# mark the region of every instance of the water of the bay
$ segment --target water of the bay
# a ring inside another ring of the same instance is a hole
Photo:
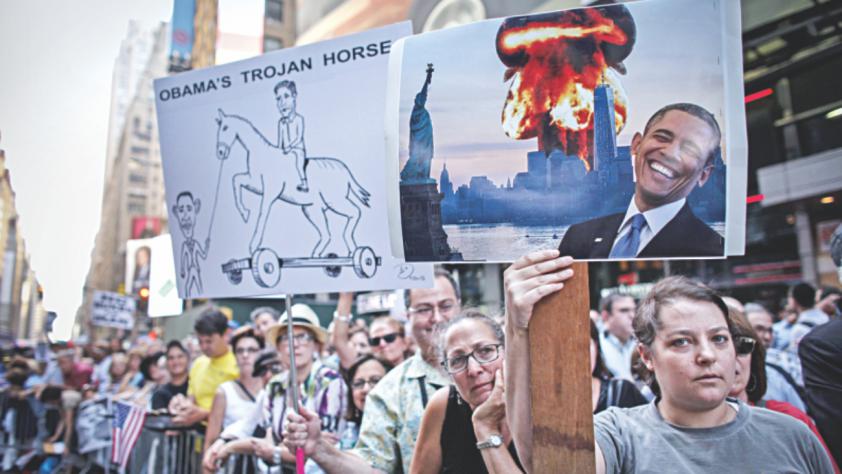
[[[518,226],[510,224],[467,224],[463,225],[445,225],[444,229],[448,236],[448,242],[452,249],[461,252],[464,260],[507,261],[512,261],[525,254],[536,250],[558,248],[560,242],[567,230],[568,226]],[[715,231],[724,236],[725,232],[724,222],[710,224]]]

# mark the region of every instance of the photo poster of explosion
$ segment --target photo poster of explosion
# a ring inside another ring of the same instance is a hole
[[[714,258],[743,253],[747,156],[743,93],[739,2],[713,0],[647,0],[636,2],[496,19],[405,38],[395,44],[390,62],[387,107],[387,149],[400,159],[390,162],[390,220],[394,253],[411,261],[469,261],[508,262],[537,249],[557,248],[574,225],[562,250],[579,259]],[[638,144],[640,167],[634,166],[633,141],[656,111],[669,104],[697,105],[667,112],[663,118],[679,117],[676,130],[670,129],[671,159],[654,158],[655,152],[644,151],[658,135]],[[639,187],[646,225],[632,237],[631,206]],[[624,237],[639,251],[614,251]],[[689,137],[704,122],[705,139]],[[721,128],[720,153],[716,149],[714,126]]]
[[[409,264],[392,256],[388,233],[383,126],[388,55],[395,39],[411,34],[411,25],[406,22],[326,41],[272,52],[254,58],[157,79],[154,84],[167,205],[178,292],[182,298],[241,297],[425,287],[432,286],[432,264]]]

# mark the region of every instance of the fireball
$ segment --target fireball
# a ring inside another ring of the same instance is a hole
[[[498,56],[508,68],[503,80],[510,80],[510,87],[502,112],[502,128],[509,137],[520,140],[538,137],[539,148],[547,153],[557,150],[580,157],[588,170],[592,165],[593,114],[594,90],[601,83],[609,84],[614,92],[615,122],[617,134],[625,126],[627,114],[627,98],[619,80],[618,72],[625,73],[622,61],[631,51],[635,38],[635,24],[628,9],[621,5],[598,7],[505,19],[498,32],[496,42]]]

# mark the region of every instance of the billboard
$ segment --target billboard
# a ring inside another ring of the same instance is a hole
[[[154,237],[161,234],[162,227],[162,223],[159,217],[146,216],[132,217],[132,224],[131,239],[142,239]]]
[[[194,18],[196,6],[194,0],[174,0],[171,24],[171,35],[169,59],[169,72],[179,72],[191,69],[192,50],[194,37]]]

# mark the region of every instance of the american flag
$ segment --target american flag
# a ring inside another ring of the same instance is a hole
[[[133,448],[138,439],[144,424],[146,414],[144,409],[139,407],[118,401],[114,403],[114,417],[112,425],[112,451],[111,462],[125,468]]]

